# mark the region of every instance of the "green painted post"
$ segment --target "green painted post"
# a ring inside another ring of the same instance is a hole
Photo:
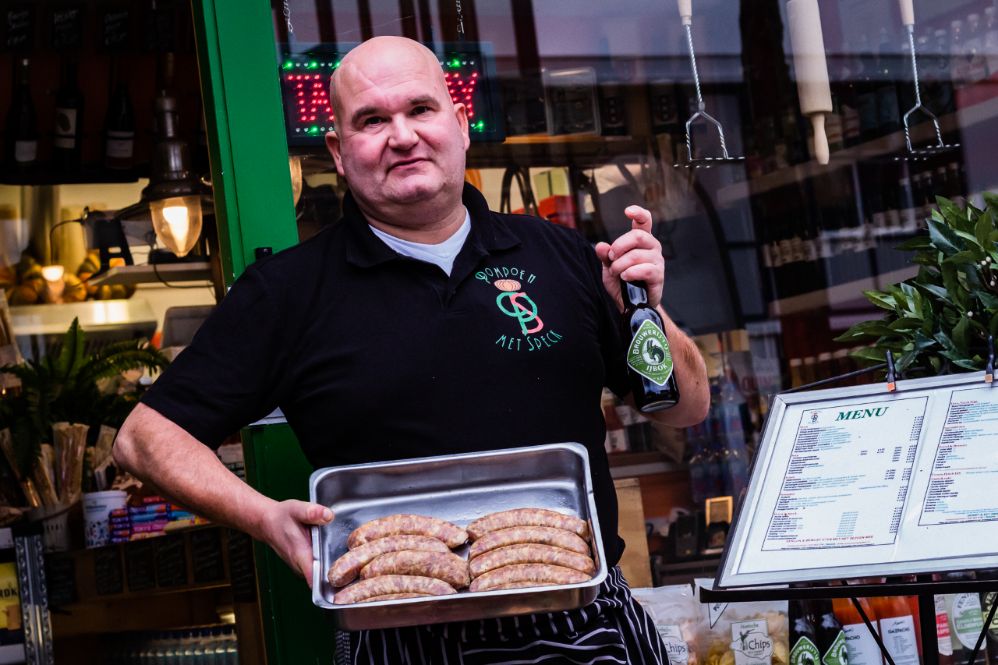
[[[277,69],[270,3],[259,0],[192,0],[199,59],[224,278],[228,287],[254,259],[254,248],[268,246],[276,252],[298,242]],[[257,543],[254,551],[268,665],[332,664],[334,636],[322,611],[312,605],[308,588],[269,548]],[[289,427],[273,425],[246,429],[243,433],[248,482],[261,492],[276,499],[306,499],[310,469]]]

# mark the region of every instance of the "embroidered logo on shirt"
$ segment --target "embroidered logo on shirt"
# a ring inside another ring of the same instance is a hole
[[[514,351],[526,350],[533,351],[552,346],[562,339],[562,335],[546,327],[540,315],[538,304],[524,290],[523,281],[530,285],[536,280],[536,275],[527,273],[522,268],[498,267],[489,267],[476,273],[476,278],[496,288],[499,292],[495,300],[497,308],[504,315],[515,322],[520,336],[514,331],[507,334],[500,334],[495,344],[507,350]]]

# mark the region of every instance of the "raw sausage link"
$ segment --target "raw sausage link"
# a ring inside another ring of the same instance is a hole
[[[436,596],[455,594],[455,589],[443,581],[427,577],[403,575],[386,575],[359,581],[336,592],[333,599],[335,604],[347,604],[361,602],[374,596],[402,593],[418,593]]]
[[[556,528],[548,527],[513,527],[490,532],[474,542],[469,551],[469,558],[472,559],[488,551],[509,545],[528,543],[536,543],[554,546],[582,554],[588,555],[589,551],[588,545],[577,535],[571,532]]]
[[[532,508],[520,508],[490,514],[476,520],[467,526],[467,530],[472,540],[477,540],[487,533],[501,529],[520,526],[542,526],[558,528],[573,532],[588,541],[589,535],[589,528],[587,522],[574,516],[546,509]]]
[[[444,553],[420,551],[397,551],[379,555],[363,568],[360,574],[362,578],[367,579],[382,575],[396,574],[401,575],[415,575],[434,578],[447,582],[456,589],[466,587],[470,582],[468,563],[461,557],[450,552]]]
[[[471,592],[493,590],[500,586],[515,584],[525,587],[534,586],[569,584],[579,583],[591,579],[591,575],[575,570],[559,566],[544,564],[515,564],[495,569],[480,576],[471,583],[470,588]]]
[[[376,519],[362,525],[353,531],[348,538],[347,545],[350,550],[376,539],[394,535],[419,535],[437,538],[447,544],[452,549],[458,547],[467,541],[468,535],[465,530],[449,522],[431,517],[407,514],[397,514]]]
[[[343,586],[355,579],[362,568],[375,558],[384,553],[405,550],[431,551],[446,553],[450,551],[446,544],[435,538],[424,536],[391,536],[371,541],[355,549],[349,550],[335,561],[328,572],[327,578],[332,586],[337,587]]]
[[[418,598],[429,597],[429,594],[419,593],[399,593],[395,594],[386,594],[367,598],[358,602],[374,602],[401,599]]]
[[[488,552],[474,559],[470,564],[470,575],[475,578],[494,569],[508,565],[530,563],[540,563],[557,565],[577,570],[592,575],[595,571],[595,566],[593,561],[589,556],[552,546],[537,544],[518,544],[499,548]]]

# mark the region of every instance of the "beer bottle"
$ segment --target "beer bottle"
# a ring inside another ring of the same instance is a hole
[[[847,643],[845,633],[841,624],[835,616],[831,600],[817,600],[813,605],[815,627],[817,638],[817,645],[820,652],[822,665],[848,665]]]
[[[790,639],[791,646],[789,660],[790,665],[821,665],[821,655],[816,644],[816,637],[814,625],[809,613],[809,609],[805,602],[800,600],[789,601]]]
[[[681,397],[673,370],[674,364],[661,316],[648,302],[647,286],[642,282],[621,282],[621,294],[625,309],[623,314],[625,339],[630,339],[626,353],[629,381],[635,404],[641,412],[648,413],[674,407]]]

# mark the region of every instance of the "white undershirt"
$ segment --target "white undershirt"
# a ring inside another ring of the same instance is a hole
[[[372,226],[370,227],[373,233],[399,254],[405,256],[437,265],[449,276],[451,272],[455,258],[463,246],[470,232],[470,214],[466,211],[465,220],[456,232],[450,237],[441,243],[433,244],[418,243],[401,239],[387,233]]]

